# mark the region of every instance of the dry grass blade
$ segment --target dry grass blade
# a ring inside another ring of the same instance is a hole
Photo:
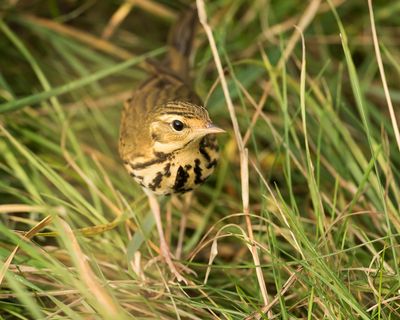
[[[285,64],[288,58],[291,54],[296,44],[300,40],[301,35],[313,19],[318,11],[319,5],[320,7],[321,0],[312,0],[308,6],[304,13],[300,19],[297,27],[300,32],[295,31],[290,38],[283,54],[277,65],[278,70],[282,68],[283,64]]]
[[[102,38],[107,39],[109,39],[115,31],[116,29],[124,20],[131,11],[133,4],[128,2],[126,2],[122,4],[121,5],[112,16],[109,22],[103,31],[102,36]]]
[[[41,18],[31,15],[24,15],[24,19],[27,21],[49,29],[64,35],[69,36],[96,49],[104,52],[110,55],[120,59],[125,60],[132,58],[133,56],[130,52],[118,47],[107,41],[96,37],[81,30],[79,30],[73,27],[64,25],[49,19]]]
[[[271,90],[271,82],[267,82],[265,83],[263,93],[258,103],[255,102],[253,98],[243,85],[239,82],[237,82],[237,84],[248,100],[255,110],[252,117],[251,122],[244,136],[243,141],[244,145],[246,145],[250,138],[253,129],[258,119],[261,115],[263,108],[264,107],[269,94]]]
[[[70,296],[75,294],[79,294],[79,291],[75,289],[70,289],[72,290],[51,290],[43,292],[34,292],[30,293],[30,296],[39,297],[48,297],[53,296],[51,297],[62,296]],[[18,298],[18,295],[14,293],[9,293],[11,294],[0,294],[0,299],[5,299]]]
[[[36,225],[29,230],[22,238],[25,240],[29,240],[31,238],[42,229],[46,227],[52,220],[52,216],[47,216]],[[0,286],[8,269],[16,253],[18,252],[19,246],[16,246],[11,253],[2,266],[0,270]]]
[[[246,320],[251,320],[255,319],[259,320],[260,319],[278,302],[280,297],[284,295],[297,279],[297,277],[298,273],[302,271],[302,267],[299,267],[295,272],[291,274],[287,281],[284,284],[281,289],[276,295],[274,299],[266,306],[263,307],[260,312],[251,315],[248,317],[244,319]]]
[[[123,216],[115,218],[112,222],[107,223],[93,226],[80,228],[78,229],[73,230],[73,232],[77,235],[88,237],[90,237],[104,233],[111,230],[115,228],[123,222]],[[50,237],[55,237],[59,236],[58,232],[54,231],[49,231],[51,232],[41,232],[37,233],[37,236]]]
[[[395,113],[387,84],[385,72],[380,51],[378,39],[374,19],[374,14],[372,4],[372,0],[368,0],[368,2],[370,17],[371,28],[376,57],[381,77],[382,83],[387,104],[389,111],[393,129],[395,135],[396,141],[399,150],[400,152],[400,134]]]
[[[210,46],[217,69],[221,83],[224,95],[234,130],[236,140],[240,153],[244,153],[244,148],[243,141],[241,136],[238,122],[234,108],[232,100],[230,96],[228,87],[221,61],[218,52],[212,30],[207,21],[207,16],[204,1],[200,0],[197,0],[197,6],[199,15],[199,19],[205,31],[209,41]]]
[[[149,0],[128,0],[125,2],[132,4],[132,5],[136,5],[144,10],[148,11],[149,13],[157,15],[164,18],[172,19],[176,16],[174,12],[167,7],[163,5],[153,1]]]
[[[309,5],[304,13],[299,20],[298,26],[295,26],[299,32],[294,32],[292,36],[289,40],[287,45],[277,65],[278,72],[283,66],[293,51],[297,42],[298,42],[300,38],[300,34],[304,31],[311,22],[321,7],[320,0],[313,0]],[[255,103],[253,98],[249,95],[240,83],[237,83],[251,103],[252,105],[256,106],[256,110],[251,121],[251,124],[247,131],[243,140],[245,146],[249,138],[251,130],[260,115],[266,99],[271,89],[271,84],[269,81],[265,86],[263,95],[258,104]],[[295,20],[294,18],[290,19],[291,20],[284,22],[292,27]],[[339,5],[342,3],[340,1],[335,5]],[[262,56],[264,53],[261,49]],[[269,29],[268,32],[272,32]]]
[[[254,162],[252,162],[252,164],[257,173],[266,187],[271,196],[276,207],[281,216],[281,217],[288,229],[290,234],[293,241],[293,245],[302,257],[305,260],[305,256],[302,250],[302,248],[295,235],[291,229],[291,227],[285,215],[284,211],[279,202],[268,182],[266,181],[261,172],[258,168]]]
[[[115,303],[113,299],[108,293],[98,282],[95,275],[89,265],[87,259],[83,253],[77,240],[72,230],[68,224],[63,220],[59,218],[58,221],[62,229],[65,236],[69,243],[77,269],[81,277],[81,279],[86,286],[89,291],[96,299],[100,307],[104,309],[105,314],[107,314],[109,318],[121,318],[121,312]]]
[[[63,154],[65,159],[68,163],[80,176],[94,192],[98,195],[107,206],[117,217],[121,217],[123,214],[122,210],[115,205],[104,193],[100,191],[95,182],[86,174],[82,170],[74,160],[72,156],[69,153],[66,147],[66,141],[67,137],[68,127],[67,128],[68,123],[66,122],[62,132],[61,147]]]
[[[48,210],[46,207],[40,206],[31,205],[19,204],[6,204],[4,205],[0,205],[0,213],[10,213],[29,212],[44,212]]]
[[[240,168],[241,172],[242,194],[243,210],[246,215],[246,222],[250,240],[251,241],[250,248],[255,265],[257,277],[263,299],[264,304],[268,306],[268,295],[263,274],[260,265],[260,261],[256,245],[254,243],[254,238],[252,230],[251,221],[249,214],[249,198],[248,179],[249,181],[248,172],[248,156],[247,149],[244,148],[243,140],[240,133],[239,126],[232,100],[230,96],[222,65],[211,28],[207,22],[207,16],[204,1],[202,0],[197,0],[196,2],[200,21],[206,33],[218,72],[227,105],[234,130],[236,140],[240,154]],[[272,317],[272,312],[269,311],[268,316]]]
[[[299,19],[297,15],[288,18],[284,21],[281,23],[274,25],[263,31],[263,33],[258,37],[261,41],[261,38],[265,38],[269,40],[272,40],[274,36],[281,34],[288,31],[296,24]],[[319,14],[324,13],[330,10],[330,7],[328,3],[322,3],[319,7],[317,13]],[[342,4],[346,2],[346,0],[335,0],[331,2],[334,7],[338,7],[342,5]]]

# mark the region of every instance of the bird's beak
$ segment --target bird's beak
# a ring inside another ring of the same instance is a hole
[[[203,135],[212,134],[223,133],[227,132],[226,131],[218,127],[211,123],[207,127],[203,128],[200,128],[196,129],[196,133]]]

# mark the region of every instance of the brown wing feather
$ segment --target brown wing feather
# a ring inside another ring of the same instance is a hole
[[[138,157],[151,157],[152,147],[153,143],[148,129],[150,124],[149,121],[160,106],[171,101],[187,101],[197,105],[202,105],[201,100],[190,86],[189,75],[189,57],[191,50],[195,29],[197,22],[197,12],[194,8],[184,13],[172,30],[169,37],[169,48],[167,56],[163,63],[150,62],[154,75],[141,84],[137,90],[133,93],[132,97],[125,102],[122,114],[119,144],[119,151],[120,155],[124,161]]]

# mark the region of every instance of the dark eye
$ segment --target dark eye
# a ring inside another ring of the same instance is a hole
[[[173,129],[177,131],[182,131],[184,127],[183,121],[182,123],[180,120],[173,120],[172,125]]]

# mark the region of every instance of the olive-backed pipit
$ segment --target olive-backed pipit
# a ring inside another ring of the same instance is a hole
[[[188,192],[204,182],[213,171],[217,163],[218,157],[218,148],[215,134],[225,131],[214,125],[210,119],[207,111],[202,105],[201,100],[193,90],[190,82],[189,71],[189,56],[191,51],[197,20],[197,10],[190,10],[180,17],[177,23],[170,33],[167,56],[161,64],[153,64],[153,75],[140,85],[132,95],[125,103],[121,123],[119,146],[120,155],[128,172],[143,188],[148,195],[151,208],[154,214],[160,238],[160,246],[161,252],[170,268],[180,282],[184,279],[175,268],[171,258],[171,253],[165,240],[160,217],[160,208],[154,195],[163,195]]]

